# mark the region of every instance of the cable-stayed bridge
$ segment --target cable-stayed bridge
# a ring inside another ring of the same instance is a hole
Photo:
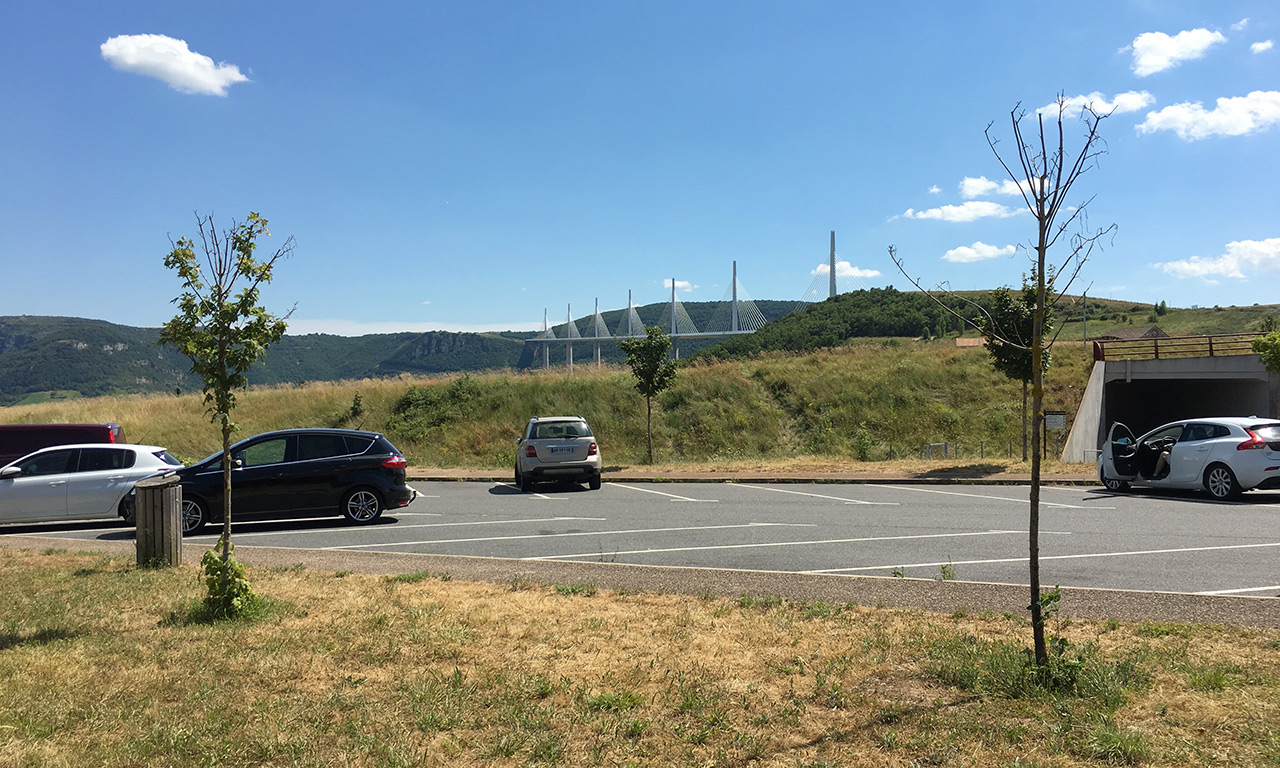
[[[698,327],[677,295],[677,281],[672,277],[670,299],[662,317],[655,324],[672,338],[674,357],[679,357],[681,340],[724,338],[753,333],[768,323],[768,319],[748,293],[738,278],[736,260],[729,288],[710,317]],[[543,367],[550,368],[552,346],[564,344],[566,366],[572,369],[575,344],[590,343],[596,365],[601,365],[601,345],[645,335],[646,330],[628,291],[627,309],[620,313],[611,330],[600,312],[598,298],[593,316],[580,326],[572,317],[571,305],[567,307],[564,323],[551,324],[548,312],[544,311],[544,328],[538,335],[525,341],[535,360],[541,352]],[[835,247],[835,233],[831,232],[830,263],[817,268],[813,281],[800,299],[784,315],[838,294],[838,276],[846,283],[853,282],[857,288],[867,288],[866,284],[855,274],[838,274]]]

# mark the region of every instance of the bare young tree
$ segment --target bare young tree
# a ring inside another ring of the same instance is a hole
[[[1036,664],[1044,666],[1049,663],[1044,626],[1045,600],[1041,593],[1038,542],[1044,409],[1045,355],[1056,339],[1056,334],[1046,342],[1045,324],[1054,304],[1066,293],[1102,239],[1115,231],[1115,223],[1100,229],[1090,229],[1086,212],[1092,196],[1073,206],[1068,199],[1074,185],[1107,151],[1098,129],[1109,113],[1096,112],[1089,104],[1079,108],[1079,118],[1084,130],[1080,150],[1070,153],[1067,149],[1067,123],[1078,108],[1060,94],[1055,104],[1029,116],[1019,103],[1010,113],[1016,159],[1007,160],[992,132],[994,121],[983,131],[989,146],[1006,173],[1017,183],[1027,208],[1035,219],[1037,229],[1034,243],[1026,247],[1034,279],[1035,303],[1029,340],[1012,333],[1002,334],[996,321],[984,308],[983,312],[1003,344],[1025,348],[1031,356],[1031,480],[1029,504],[1029,552],[1030,608]],[[889,255],[905,277],[940,304],[947,307],[907,273],[903,262],[891,246]],[[1023,129],[1028,116],[1034,121],[1029,132]],[[1054,251],[1055,259],[1052,263],[1048,253],[1057,246],[1065,246]]]

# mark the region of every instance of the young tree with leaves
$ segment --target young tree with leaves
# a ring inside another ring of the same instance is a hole
[[[1054,339],[1045,340],[1053,305],[1068,289],[1103,238],[1115,230],[1115,224],[1099,229],[1090,229],[1086,213],[1092,197],[1071,206],[1068,198],[1080,177],[1095,165],[1106,149],[1099,132],[1100,122],[1111,113],[1098,113],[1089,105],[1079,108],[1060,95],[1055,104],[1035,112],[1030,132],[1023,133],[1027,112],[1018,104],[1010,113],[1016,159],[1005,160],[990,123],[984,133],[989,146],[1004,171],[1014,180],[1036,224],[1036,236],[1026,249],[1032,264],[1035,301],[1031,316],[1031,333],[1021,345],[1030,354],[1031,388],[1031,479],[1029,495],[1029,556],[1030,606],[1035,662],[1042,668],[1049,664],[1044,625],[1045,607],[1055,594],[1041,595],[1038,541],[1041,479],[1041,448],[1044,414],[1043,403],[1047,353]],[[1078,110],[1084,132],[1078,152],[1067,152],[1066,122]],[[925,291],[918,280],[911,278],[892,246],[889,257],[918,289]],[[1066,247],[1055,251],[1055,263],[1049,264],[1049,250],[1061,245]],[[1018,340],[1005,337],[1001,340],[1018,347]]]
[[[1036,302],[1035,281],[1024,276],[1020,293],[1015,295],[1011,289],[1003,286],[993,292],[991,306],[981,323],[981,331],[994,368],[1006,377],[1022,382],[1022,461],[1028,460],[1028,390],[1033,377],[1030,348]],[[1045,322],[1041,329],[1042,339],[1049,332],[1052,321],[1052,305],[1047,308]],[[1046,373],[1050,365],[1050,353],[1046,348],[1041,362]]]
[[[652,433],[651,423],[652,411],[651,402],[653,397],[668,389],[674,382],[676,375],[676,364],[667,358],[672,345],[670,337],[657,326],[647,326],[645,337],[629,338],[619,342],[619,347],[627,356],[627,361],[636,379],[636,389],[646,398],[647,414],[646,428],[647,434],[647,462],[653,464]]]
[[[1258,353],[1266,368],[1271,371],[1280,373],[1280,330],[1273,329],[1265,335],[1254,339],[1251,346],[1254,352]]]
[[[261,287],[272,280],[274,265],[291,253],[294,246],[292,236],[269,259],[256,259],[257,238],[269,235],[266,219],[252,211],[245,222],[233,221],[229,229],[219,233],[212,216],[196,217],[202,255],[197,254],[194,241],[179,237],[164,260],[165,267],[176,271],[182,282],[184,292],[173,301],[180,307],[177,315],[162,326],[158,342],[176,348],[192,361],[192,370],[203,382],[204,401],[212,422],[220,427],[222,439],[223,495],[222,504],[221,567],[217,578],[209,577],[209,599],[220,604],[211,607],[222,615],[235,615],[249,587],[231,557],[232,488],[231,435],[237,428],[231,417],[236,405],[235,391],[247,387],[246,372],[262,357],[267,347],[281,339],[292,311],[281,317],[271,315],[259,304]],[[206,573],[217,565],[205,558]],[[238,590],[232,581],[243,581]]]

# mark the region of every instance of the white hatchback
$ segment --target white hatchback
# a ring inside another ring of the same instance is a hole
[[[1099,480],[1111,491],[1127,490],[1130,485],[1183,489],[1204,489],[1217,500],[1236,498],[1245,490],[1280,488],[1280,420],[1251,417],[1213,417],[1171,422],[1136,438],[1126,425],[1116,422],[1111,428],[1098,460]]]
[[[133,523],[132,490],[138,480],[180,467],[181,463],[160,446],[95,443],[53,446],[31,453],[0,469],[0,523],[28,523],[123,517],[127,523]]]

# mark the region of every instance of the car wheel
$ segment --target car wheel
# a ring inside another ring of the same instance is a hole
[[[1100,466],[1099,471],[1099,479],[1102,484],[1107,490],[1115,492],[1121,492],[1129,490],[1130,486],[1128,482],[1120,479],[1106,477],[1104,470]]]
[[[1230,468],[1222,464],[1213,464],[1206,471],[1204,477],[1204,485],[1206,489],[1213,498],[1220,501],[1233,499],[1238,497],[1242,491],[1239,484]]]
[[[208,515],[206,506],[201,500],[194,498],[183,498],[182,503],[181,515],[182,521],[182,535],[192,535],[200,531],[208,521]]]
[[[118,508],[118,512],[124,523],[129,526],[136,526],[136,496],[131,492],[121,499]]]
[[[519,486],[522,492],[527,493],[531,493],[533,488],[533,482],[531,477],[526,475],[522,475],[519,482]]]
[[[521,474],[517,465],[514,472],[514,484],[519,487],[521,483]]]
[[[589,490],[599,490],[601,487],[602,481],[599,475],[592,477],[589,481]]]
[[[383,510],[383,504],[377,493],[367,488],[357,488],[347,493],[344,497],[341,507],[342,514],[348,521],[358,524],[368,524],[379,518]]]

